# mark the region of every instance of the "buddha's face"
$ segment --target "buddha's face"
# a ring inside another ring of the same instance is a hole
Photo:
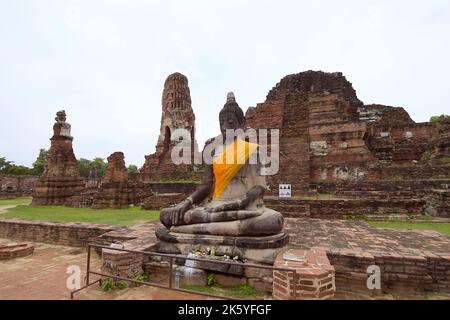
[[[220,125],[220,129],[223,137],[227,136],[226,135],[226,130],[230,129],[235,130],[239,129],[243,129],[243,127],[238,118],[234,113],[230,112],[224,112],[226,113],[222,113],[219,117]]]

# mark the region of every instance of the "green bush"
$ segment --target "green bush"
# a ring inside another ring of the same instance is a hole
[[[115,283],[115,287],[119,289],[120,290],[124,289],[125,287],[126,289],[126,285],[125,281],[121,280],[120,280]]]
[[[113,283],[113,279],[109,278],[106,278],[101,280],[100,285],[103,291],[108,292],[109,292],[113,289],[114,285]]]
[[[208,274],[207,279],[207,285],[210,286],[215,286],[217,284],[217,280],[214,274]]]
[[[136,275],[134,278],[134,280],[138,281],[147,282],[149,281],[149,277],[150,278],[148,273],[144,273],[141,275]],[[140,286],[142,284],[136,283],[135,284],[136,286]]]
[[[430,118],[430,122],[434,123],[438,123],[443,121],[449,118],[450,118],[450,115],[440,114],[442,115],[437,116],[433,116]]]

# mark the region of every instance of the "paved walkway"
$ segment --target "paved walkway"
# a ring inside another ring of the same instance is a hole
[[[365,222],[361,221],[341,220],[331,220],[304,218],[295,219],[289,218],[285,220],[285,230],[290,236],[290,244],[294,246],[304,248],[321,247],[327,250],[335,250],[359,252],[364,252],[376,255],[382,255],[427,256],[438,255],[445,256],[450,258],[450,237],[435,231],[413,230],[386,228],[380,228],[372,227]]]
[[[285,230],[290,236],[290,242],[292,246],[305,248],[321,247],[327,250],[339,250],[380,255],[429,256],[438,255],[450,258],[450,238],[437,232],[417,230],[404,230],[372,227],[361,221],[336,220],[306,219],[285,219]],[[66,286],[67,273],[67,267],[71,265],[79,265],[84,279],[86,260],[86,250],[82,248],[77,248],[45,244],[35,243],[35,253],[30,256],[7,261],[0,261],[0,299],[69,299],[70,293]],[[98,286],[94,286],[76,295],[75,299],[205,299],[205,296],[186,294],[148,286],[104,292]],[[154,240],[154,230],[158,222],[148,222],[144,224],[133,226],[128,234],[122,234],[125,240],[127,236],[137,237],[130,242],[137,247],[144,246],[148,247]],[[390,295],[374,296],[341,292],[335,298],[340,299],[450,299],[449,295],[430,295],[402,296]],[[100,261],[96,254],[93,254],[93,267],[98,266]],[[10,240],[0,239],[0,244],[11,242]],[[109,234],[113,238],[120,237],[121,234]]]
[[[38,243],[34,243],[35,247],[35,251],[31,256],[4,261],[0,261],[0,300],[4,299],[17,300],[33,299],[44,300],[51,299],[53,300],[70,299],[70,290],[66,287],[67,272],[67,268],[72,265],[78,265],[82,271],[82,283],[84,280],[87,255],[86,249]],[[99,286],[95,285],[75,295],[75,299],[103,299],[107,300],[120,299],[146,299],[150,300],[167,299],[183,300],[184,299],[200,299],[205,300],[204,296],[191,294],[187,294],[169,290],[146,286],[121,290],[115,290],[111,292],[103,292]],[[100,260],[96,254],[92,254],[92,258],[93,268],[99,265]],[[0,238],[0,244],[12,243],[12,241]]]

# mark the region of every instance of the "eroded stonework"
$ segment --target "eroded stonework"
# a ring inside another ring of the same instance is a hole
[[[146,180],[163,180],[188,179],[195,175],[193,171],[193,166],[184,164],[179,165],[175,165],[171,159],[172,148],[179,142],[179,137],[173,134],[178,129],[185,129],[189,134],[192,151],[190,155],[191,163],[194,163],[194,155],[198,150],[195,139],[195,116],[191,104],[190,92],[187,77],[179,73],[173,73],[166,79],[162,96],[162,112],[160,132],[155,153],[147,156],[144,166],[141,169],[141,179]]]
[[[409,192],[408,199],[424,199],[420,191],[425,186],[440,189],[443,182],[450,182],[449,146],[450,145],[449,120],[439,123],[415,123],[403,108],[386,106],[377,104],[365,105],[359,100],[350,82],[340,73],[329,73],[318,71],[308,71],[286,76],[270,91],[265,102],[249,108],[246,114],[247,126],[257,129],[262,128],[274,128],[280,130],[280,168],[279,173],[268,178],[274,196],[278,190],[278,183],[291,183],[293,197],[308,195],[315,191],[330,193],[346,193],[360,199],[371,198],[373,194],[388,200],[392,194],[391,190]],[[361,187],[362,182],[367,182],[371,187],[367,190]]]
[[[35,176],[27,176],[5,175],[0,175],[0,198],[11,198],[20,197],[31,196],[34,190],[39,177]]]
[[[58,111],[53,128],[54,133],[51,139],[51,145],[48,156],[46,160],[44,173],[36,185],[33,195],[32,205],[65,205],[71,197],[81,192],[84,188],[84,180],[80,177],[78,162],[74,154],[72,144],[73,138],[70,134],[70,125],[66,122],[66,115],[64,111]]]
[[[95,196],[93,201],[92,208],[96,209],[105,208],[125,208],[132,204],[140,204],[147,195],[144,190],[144,186],[139,182],[129,181],[127,169],[125,165],[125,158],[123,152],[115,152],[107,158],[108,163],[104,178],[99,191]]]

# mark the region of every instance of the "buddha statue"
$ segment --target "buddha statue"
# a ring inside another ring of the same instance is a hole
[[[214,143],[222,147],[212,149],[213,164],[206,164],[202,183],[193,194],[176,206],[161,210],[160,219],[165,228],[157,229],[156,234],[159,241],[156,248],[158,252],[185,254],[191,253],[197,246],[215,246],[217,254],[232,255],[255,262],[272,263],[278,252],[284,248],[288,241],[287,235],[281,232],[283,225],[283,217],[279,212],[265,207],[263,201],[263,196],[266,189],[265,177],[260,173],[261,165],[250,161],[250,157],[255,155],[258,150],[258,145],[247,141],[239,136],[227,137],[227,133],[245,129],[245,117],[243,112],[236,101],[233,93],[229,93],[226,102],[219,115],[221,135],[207,141],[203,152],[204,159],[208,144]]]
[[[60,136],[70,138],[72,138],[71,133],[71,126],[70,124],[66,122],[66,114],[64,110],[61,110],[56,113],[54,128],[54,135],[56,136]]]

